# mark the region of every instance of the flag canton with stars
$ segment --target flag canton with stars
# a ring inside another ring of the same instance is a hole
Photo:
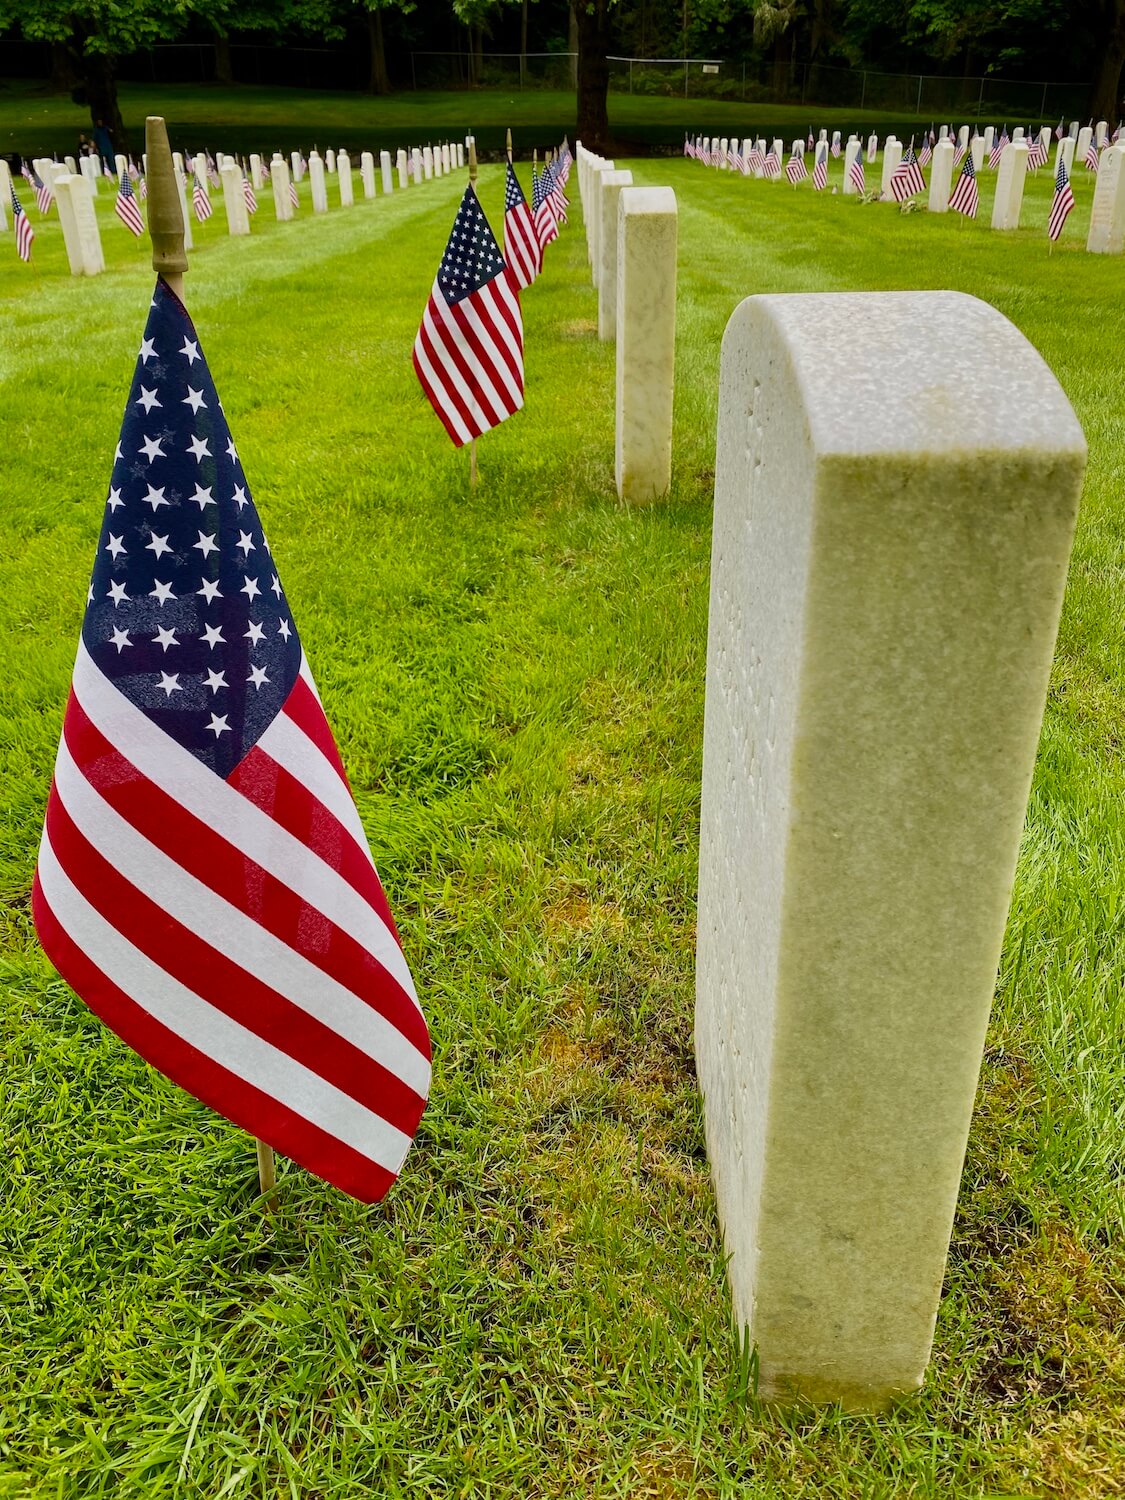
[[[522,189],[514,172],[511,162],[507,163],[505,202],[505,213],[513,210],[526,203]]]
[[[260,738],[281,709],[299,674],[302,648],[231,435],[190,318],[176,296],[158,280],[121,429],[82,631],[83,640],[97,666],[151,721],[221,777],[227,777]]]
[[[448,305],[454,306],[504,273],[505,262],[471,184],[465,190],[437,277],[437,282]]]

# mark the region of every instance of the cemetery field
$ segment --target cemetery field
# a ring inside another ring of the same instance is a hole
[[[681,161],[631,163],[637,182],[673,184],[681,207],[673,493],[651,508],[620,509],[613,494],[614,348],[599,343],[574,174],[572,221],[525,300],[527,408],[480,442],[477,490],[414,381],[409,351],[462,188],[457,174],[344,210],[311,220],[306,181],[297,223],[276,225],[266,191],[249,240],[227,238],[221,203],[197,237],[185,291],[350,777],[435,1040],[434,1094],[401,1179],[381,1207],[363,1207],[282,1161],[280,1214],[262,1214],[252,1141],[156,1075],[74,999],[36,947],[28,891],[109,470],[152,286],[146,254],[97,199],[109,273],[86,283],[68,278],[57,221],[40,223],[30,268],[0,239],[3,640],[2,1043],[0,1496],[498,1496],[1105,1497],[1125,1494],[1125,1049],[1120,708],[1125,568],[1125,261],[1083,253],[1091,181],[1075,172],[1076,212],[1048,257],[1049,171],[1028,184],[1022,232],[990,233],[991,173],[976,225],[721,174]],[[1091,457],[931,1367],[924,1390],[883,1417],[761,1408],[732,1333],[693,1068],[693,949],[718,345],[732,308],[750,292],[951,287],[986,298],[1045,355],[1084,424]],[[494,226],[502,219],[502,171],[482,168],[480,195]]]
[[[482,151],[502,151],[506,127],[513,128],[518,148],[556,146],[564,134],[574,135],[575,97],[572,90],[403,91],[384,97],[310,90],[295,96],[291,90],[261,86],[159,85],[122,84],[120,90],[122,114],[139,153],[146,114],[164,114],[172,137],[186,130],[185,147],[242,154],[277,149],[343,148],[353,152],[404,147],[474,131]],[[689,130],[743,136],[760,126],[776,126],[791,136],[806,131],[815,118],[818,125],[900,131],[906,136],[929,128],[930,119],[914,120],[900,112],[839,110],[741,102],[613,93],[608,96],[611,128],[621,139],[663,148],[679,146]],[[20,151],[26,156],[74,153],[79,132],[90,133],[89,110],[22,80],[0,80],[0,152]]]

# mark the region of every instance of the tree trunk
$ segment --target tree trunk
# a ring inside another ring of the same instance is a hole
[[[370,54],[369,92],[378,95],[387,95],[391,91],[387,66],[382,22],[381,9],[367,11],[367,19]]]
[[[49,85],[52,92],[70,93],[79,82],[79,75],[75,66],[75,60],[68,44],[64,42],[52,42],[51,47],[51,67]]]
[[[128,153],[128,141],[119,106],[114,58],[103,54],[83,54],[85,92],[93,126],[103,124],[108,131],[116,150],[121,153]]]
[[[214,44],[215,78],[218,83],[229,85],[234,83],[232,67],[229,38],[222,35],[217,35]]]
[[[578,50],[577,107],[577,136],[586,148],[600,154],[608,154],[609,134],[607,98],[609,77],[607,56],[609,31],[605,0],[576,0],[573,13],[576,17]]]
[[[1090,113],[1094,120],[1104,119],[1112,123],[1122,115],[1122,73],[1125,66],[1125,0],[1112,0],[1105,7],[1107,30],[1100,48],[1097,72],[1090,100]]]

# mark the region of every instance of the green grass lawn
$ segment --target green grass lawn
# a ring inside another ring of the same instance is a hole
[[[0,1232],[0,1495],[15,1497],[695,1496],[810,1497],[1111,1496],[1125,1494],[1125,1254],[1122,1249],[1125,1004],[1122,997],[1121,623],[1125,545],[1125,260],[1084,255],[1091,186],[1078,173],[1079,206],[1052,257],[1044,236],[1050,173],[1029,184],[1023,232],[990,233],[991,174],[977,225],[740,179],[676,161],[636,163],[637,180],[675,185],[681,216],[674,486],[663,504],[623,511],[612,492],[614,349],[598,343],[579,211],[526,299],[527,409],[481,442],[478,490],[418,391],[408,354],[461,188],[455,177],[313,220],[278,226],[265,199],[249,241],[226,237],[221,206],[200,233],[186,292],[351,778],[435,1039],[433,1098],[401,1180],[381,1207],[362,1207],[283,1162],[279,1216],[260,1211],[252,1141],[157,1076],[87,1012],[51,971],[32,934],[27,894],[112,455],[152,284],[145,254],[99,201],[110,272],[88,283],[68,278],[56,222],[41,225],[31,268],[0,238],[0,391],[5,419],[0,537],[4,793]],[[692,1064],[694,906],[717,375],[721,333],[736,302],[751,292],[943,287],[983,296],[1025,331],[1063,383],[1090,440],[1089,473],[931,1367],[925,1390],[883,1418],[759,1408],[736,1356]],[[484,167],[481,199],[499,224],[503,176]]]
[[[261,86],[163,85],[121,85],[122,114],[139,152],[145,115],[158,112],[168,119],[170,131],[185,130],[198,145],[239,154],[278,148],[392,149],[475,133],[481,151],[502,151],[506,127],[512,127],[519,148],[555,146],[564,133],[575,134],[575,93],[547,90],[408,91],[381,98],[348,92],[292,91]],[[810,126],[899,132],[905,138],[930,126],[932,120],[897,112],[653,97],[611,92],[609,102],[611,130],[624,147],[661,151],[681,145],[685,133],[746,135],[775,126],[792,136],[806,132]],[[0,151],[32,155],[74,152],[79,132],[90,133],[89,111],[24,80],[10,80],[0,88]]]

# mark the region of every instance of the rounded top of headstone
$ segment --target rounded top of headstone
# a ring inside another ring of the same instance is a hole
[[[968,294],[951,291],[771,294],[748,297],[734,310],[723,339],[753,336],[753,327],[772,326],[786,348],[804,395],[815,445],[821,456],[932,451],[935,459],[955,457],[959,449],[1029,452],[1043,447],[1085,455],[1086,441],[1069,401],[1052,371],[1026,337],[994,307]]]

